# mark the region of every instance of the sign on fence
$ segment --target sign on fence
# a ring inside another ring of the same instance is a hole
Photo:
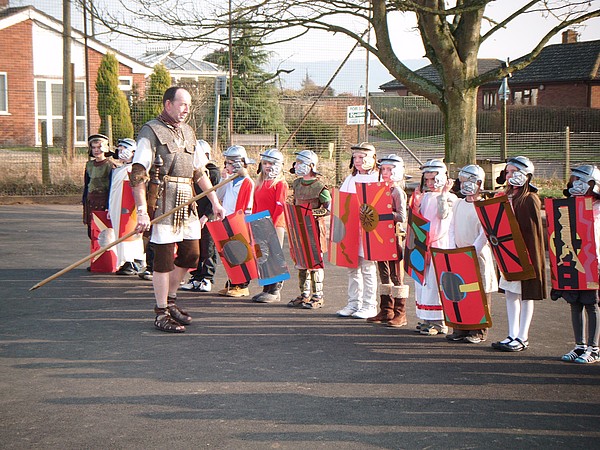
[[[364,104],[359,106],[347,106],[347,125],[360,125],[364,124],[365,118],[365,108]]]

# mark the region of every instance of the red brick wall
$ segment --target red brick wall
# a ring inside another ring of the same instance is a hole
[[[565,83],[563,84],[559,84],[545,85],[543,90],[538,90],[538,106],[544,106],[578,107],[588,107],[588,86],[582,83]]]
[[[33,73],[32,21],[25,21],[0,31],[0,72],[7,73],[8,99],[8,107],[9,115],[0,115],[0,145],[7,146],[35,146],[35,103]],[[19,39],[14,38],[19,35]]]
[[[33,71],[32,23],[28,20],[0,31],[0,72],[7,73],[8,97],[8,115],[0,114],[0,145],[8,147],[15,146],[35,146],[35,132],[37,125],[35,119],[35,89]],[[97,93],[95,87],[97,73],[103,54],[89,48],[89,59],[90,103],[89,107],[90,119],[90,129],[92,133],[98,132],[100,121],[97,110]],[[133,80],[143,94],[145,87],[145,78],[143,74],[133,74],[131,68],[120,64],[119,69],[119,76],[133,76]]]
[[[600,108],[600,85],[595,85],[590,87],[590,104],[589,106],[593,108]]]

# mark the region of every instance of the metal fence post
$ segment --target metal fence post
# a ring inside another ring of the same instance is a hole
[[[108,137],[109,141],[109,148],[112,148],[113,142],[112,123],[112,117],[111,115],[107,115],[106,126],[107,130],[106,131],[106,136]]]
[[[43,186],[48,186],[51,182],[50,176],[49,157],[48,143],[47,134],[47,122],[42,120],[41,125],[41,137],[42,145],[41,149],[42,163],[42,182]]]
[[[569,126],[566,126],[565,129],[565,181],[568,182],[570,177],[570,130]]]

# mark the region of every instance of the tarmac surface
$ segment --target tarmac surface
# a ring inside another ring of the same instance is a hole
[[[33,292],[31,286],[90,253],[79,205],[0,205],[0,302],[3,319],[0,324],[0,448],[124,448],[313,449],[320,448],[359,449],[600,448],[600,364],[579,365],[558,359],[573,346],[569,307],[564,301],[537,301],[530,336],[530,349],[519,353],[496,352],[489,344],[506,336],[506,312],[502,295],[494,294],[492,310],[494,324],[487,342],[478,345],[447,342],[443,336],[426,337],[413,332],[416,323],[412,285],[409,306],[409,326],[398,329],[335,317],[335,311],[346,304],[347,270],[327,265],[325,277],[325,307],[316,311],[286,308],[287,301],[297,295],[296,270],[283,289],[283,302],[275,304],[256,304],[247,299],[228,299],[212,293],[179,293],[179,303],[195,317],[186,334],[165,334],[153,328],[153,297],[151,283],[132,277],[88,273],[84,264]],[[219,266],[217,288],[225,282],[224,271]],[[251,283],[252,294],[261,290],[255,282]]]

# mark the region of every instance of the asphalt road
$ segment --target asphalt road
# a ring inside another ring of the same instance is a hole
[[[331,266],[326,266],[325,307],[317,311],[286,308],[285,302],[297,295],[295,281],[287,282],[283,290],[286,301],[278,304],[253,304],[249,299],[228,299],[208,294],[180,293],[180,302],[195,318],[184,335],[166,334],[153,329],[152,283],[131,277],[87,273],[84,265],[33,292],[29,287],[88,254],[88,244],[79,206],[47,205],[0,205],[0,301],[2,316],[0,323],[0,448],[160,448],[277,449],[518,448],[600,448],[600,365],[579,365],[560,362],[559,357],[573,346],[569,309],[565,302],[538,301],[530,333],[530,349],[520,353],[498,353],[488,344],[506,336],[506,314],[502,295],[494,295],[492,314],[494,323],[488,342],[478,345],[449,343],[441,336],[427,337],[416,334],[414,306],[410,301],[408,327],[392,329],[358,320],[337,318],[334,312],[346,303],[347,271]],[[226,279],[220,269],[218,285]],[[252,293],[260,290],[253,282]]]

